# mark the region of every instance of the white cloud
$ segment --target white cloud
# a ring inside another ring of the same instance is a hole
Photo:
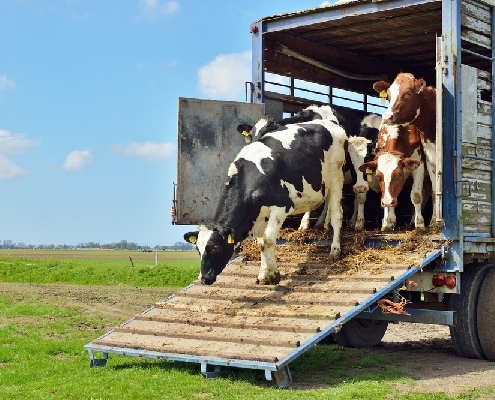
[[[317,7],[325,7],[331,5],[331,2],[329,1],[324,1]]]
[[[30,148],[38,145],[42,142],[40,140],[27,138],[24,134],[16,134],[6,130],[0,130],[0,153],[8,154],[17,153],[22,153],[26,151]]]
[[[162,143],[144,142],[142,143],[133,143],[126,145],[117,144],[112,146],[112,150],[117,153],[126,156],[136,157],[140,157],[149,160],[160,160],[165,159],[169,157],[174,153],[175,155],[176,145],[172,143]]]
[[[0,90],[7,89],[15,89],[16,87],[16,85],[14,81],[8,78],[4,75],[0,75]]]
[[[157,20],[174,13],[178,13],[180,10],[180,6],[178,1],[149,0],[139,0],[139,3],[141,11],[141,15],[148,19],[153,20]]]
[[[230,100],[239,99],[245,92],[245,82],[252,80],[251,71],[251,52],[244,52],[217,56],[213,61],[199,69],[198,74],[199,85],[201,90],[209,96],[221,98],[224,100]]]
[[[0,180],[4,180],[18,178],[27,175],[27,171],[21,168],[2,155],[0,155]]]
[[[67,156],[65,161],[63,165],[63,169],[69,171],[80,170],[84,166],[90,162],[91,162],[93,158],[91,152],[87,150],[76,150],[70,152]]]

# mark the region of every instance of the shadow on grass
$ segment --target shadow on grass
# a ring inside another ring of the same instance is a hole
[[[394,356],[380,354],[368,349],[348,349],[335,345],[318,345],[308,351],[289,365],[293,380],[291,390],[306,390],[318,388],[331,388],[344,382],[373,381],[393,381],[403,377],[399,370],[393,367],[394,362],[399,362],[400,355]],[[201,377],[201,367],[199,363],[193,363],[176,361],[129,358],[125,359],[122,355],[116,363],[109,367],[117,370],[132,369],[137,368],[145,370],[161,369],[165,371],[173,371]],[[222,366],[218,378],[241,382],[261,387],[277,387],[276,380],[266,381],[264,370],[255,370]],[[208,366],[208,371],[214,370],[214,366]]]

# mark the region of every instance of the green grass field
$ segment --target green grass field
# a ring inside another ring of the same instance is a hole
[[[275,384],[266,381],[262,372],[223,367],[221,377],[213,380],[202,379],[199,364],[141,359],[111,354],[107,366],[99,368],[89,368],[89,357],[83,347],[113,326],[122,323],[136,313],[145,309],[153,299],[173,292],[197,279],[199,260],[196,252],[159,252],[156,266],[155,254],[121,251],[16,251],[0,251],[0,399],[226,399],[365,399],[372,400],[393,399],[410,400],[495,399],[495,387],[467,391],[451,397],[443,393],[423,393],[414,390],[414,382],[396,367],[403,362],[401,353],[385,355],[371,350],[341,348],[335,345],[317,346],[293,362],[290,367],[295,381],[291,389],[279,389]]]
[[[107,250],[2,250],[0,252],[0,282],[53,283],[69,283],[83,285],[110,285],[123,284],[147,287],[183,287],[192,282],[199,273],[199,259],[197,251],[181,252],[150,252]],[[156,258],[158,253],[158,264]]]

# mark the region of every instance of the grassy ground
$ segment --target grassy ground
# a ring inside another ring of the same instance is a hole
[[[404,362],[402,353],[383,353],[371,350],[346,349],[335,346],[317,346],[293,362],[290,367],[294,380],[293,388],[283,390],[266,381],[262,372],[223,367],[221,378],[207,381],[200,376],[200,365],[111,355],[107,366],[100,368],[89,368],[89,358],[83,346],[153,303],[193,281],[197,276],[199,268],[197,253],[159,253],[159,264],[155,266],[155,253],[109,252],[97,252],[69,253],[61,257],[26,252],[0,255],[0,285],[0,399],[7,399],[289,399],[399,399],[404,400],[495,399],[495,386],[462,390],[451,396],[439,391],[424,394],[399,367]]]

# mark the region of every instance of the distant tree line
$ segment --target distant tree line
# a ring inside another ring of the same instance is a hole
[[[140,245],[134,242],[130,242],[123,240],[117,243],[108,243],[102,244],[95,242],[80,243],[75,246],[63,244],[64,245],[44,244],[36,245],[28,244],[28,245],[23,242],[16,243],[9,240],[0,241],[0,249],[59,249],[63,250],[76,249],[104,249],[127,250],[154,251],[163,250],[172,250],[181,251],[194,249],[195,247],[189,243],[185,242],[176,242],[175,244],[168,246],[157,245],[153,247]]]

